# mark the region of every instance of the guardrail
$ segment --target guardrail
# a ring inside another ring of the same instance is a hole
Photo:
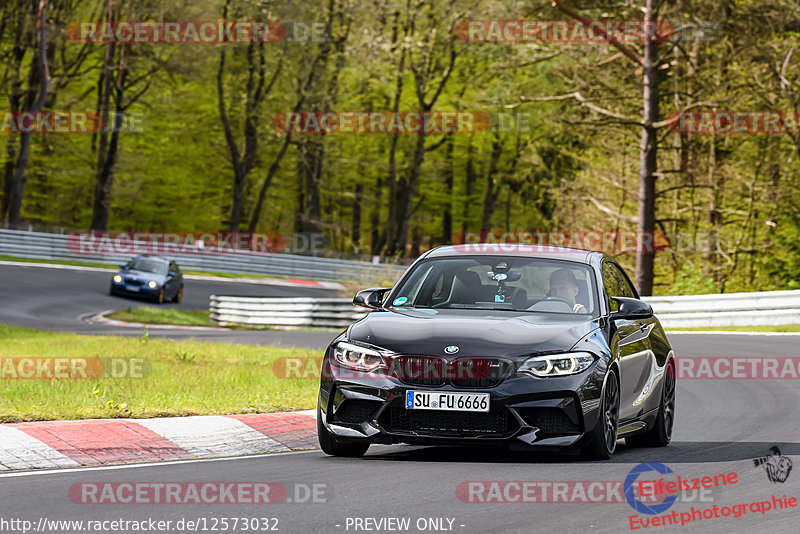
[[[753,292],[702,295],[646,297],[642,300],[649,302],[665,328],[721,326],[747,326],[793,324],[800,324],[800,290],[785,291]]]
[[[343,328],[363,317],[366,312],[360,312],[352,303],[352,299],[340,298],[271,298],[222,296],[212,295],[210,307],[211,319],[221,325],[234,325],[266,326],[276,328],[320,327],[327,328]]]
[[[229,273],[254,274],[343,282],[353,282],[365,285],[377,285],[395,281],[406,270],[405,266],[280,253],[267,253],[244,251],[234,251],[229,253],[166,254],[170,259],[174,259],[184,269]],[[93,253],[79,254],[70,250],[67,245],[68,235],[4,229],[0,229],[0,255],[52,260],[84,261],[114,265],[126,262],[136,253],[124,254],[113,253],[101,254]]]
[[[687,327],[772,325],[781,324],[800,324],[800,291],[785,291],[679,296],[644,297],[651,305],[665,329]],[[274,298],[211,296],[211,319],[222,325],[235,324],[286,328],[315,327],[344,328],[365,315],[367,311],[358,311],[349,298]]]

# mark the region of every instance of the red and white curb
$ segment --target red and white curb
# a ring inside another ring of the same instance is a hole
[[[217,458],[312,449],[317,448],[315,410],[298,412],[212,416],[199,416],[146,419],[119,419],[31,422],[0,425],[0,472],[23,470],[142,463],[194,459]]]

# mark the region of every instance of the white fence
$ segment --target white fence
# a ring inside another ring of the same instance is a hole
[[[647,297],[643,299],[652,305],[655,312],[665,329],[687,327],[772,325],[779,324],[800,324],[800,290],[751,293],[738,293],[690,296]],[[210,308],[212,319],[222,325],[235,324],[281,328],[321,327],[334,328],[343,328],[365,315],[366,311],[352,305],[351,298],[273,298],[212,296]]]
[[[217,296],[212,295],[210,305],[211,319],[221,325],[243,325],[282,328],[320,327],[325,328],[343,328],[364,316],[365,312],[354,306],[351,299],[341,298],[272,298]]]
[[[724,326],[742,326],[800,324],[800,290],[719,294],[704,295],[647,297],[643,299],[652,305],[654,311],[665,328]]]

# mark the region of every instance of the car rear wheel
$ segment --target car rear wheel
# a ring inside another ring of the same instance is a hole
[[[347,457],[361,457],[366,453],[370,445],[369,443],[349,442],[340,442],[327,430],[322,422],[324,415],[318,407],[317,414],[317,422],[318,438],[321,450],[325,453],[332,456]]]
[[[611,458],[615,450],[618,436],[619,410],[620,398],[618,381],[616,372],[613,368],[608,374],[602,392],[599,418],[588,444],[583,450],[583,454],[587,459],[602,460],[607,460]]]
[[[674,364],[671,359],[665,371],[661,402],[654,426],[648,432],[626,438],[626,444],[631,447],[662,447],[666,446],[670,443],[674,424],[675,406],[675,393],[676,385]]]

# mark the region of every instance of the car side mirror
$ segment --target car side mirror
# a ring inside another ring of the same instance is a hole
[[[119,267],[124,270],[127,270],[127,264],[119,264]]]
[[[370,309],[375,309],[382,308],[382,304],[384,296],[391,288],[371,288],[360,291],[354,296],[353,301],[354,305]]]
[[[619,304],[618,310],[611,312],[611,319],[624,319],[628,320],[645,319],[653,316],[653,310],[650,304],[638,299],[627,297],[610,297]]]
[[[175,273],[169,272],[167,274],[167,278],[170,279],[174,277],[175,275]]]

